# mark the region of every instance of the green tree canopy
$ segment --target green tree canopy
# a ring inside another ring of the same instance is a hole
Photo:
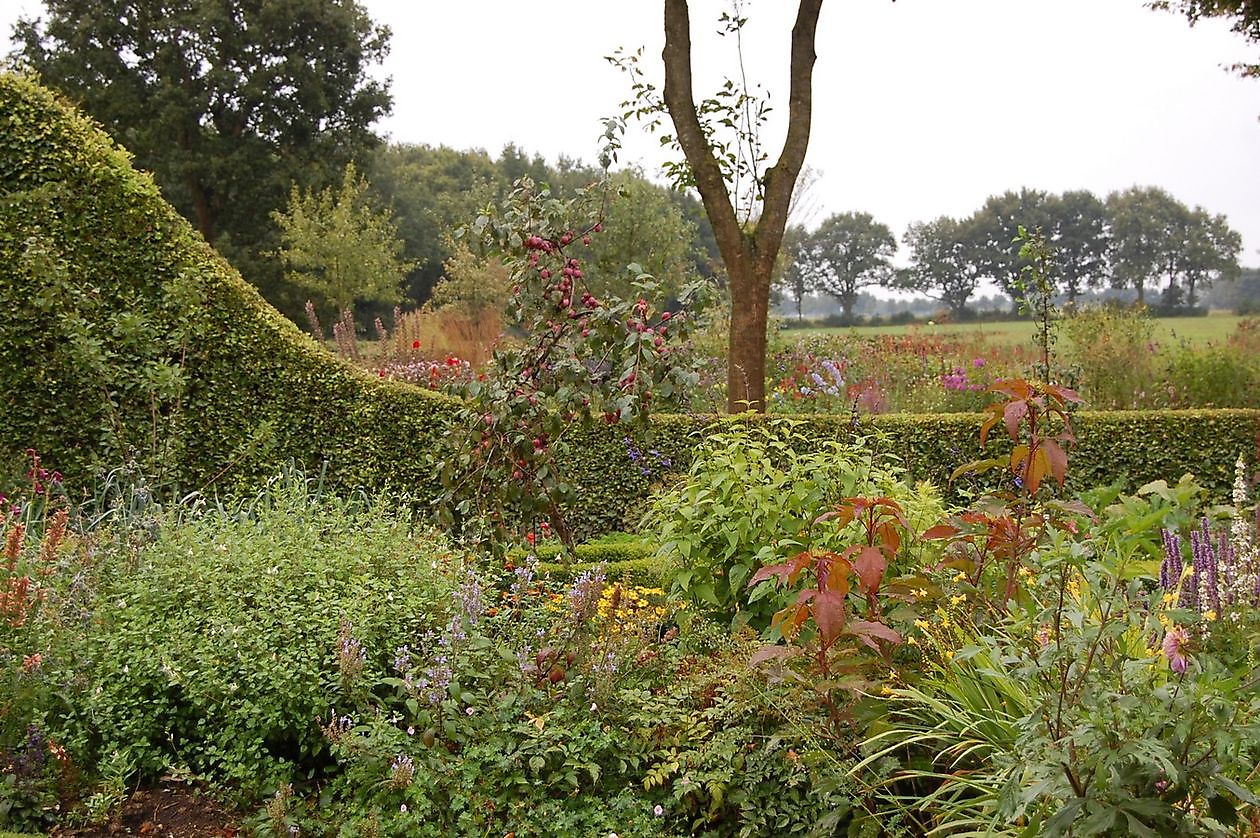
[[[1073,190],[1052,198],[1047,207],[1051,218],[1050,227],[1046,232],[1055,251],[1056,280],[1060,289],[1073,304],[1082,290],[1103,286],[1109,275],[1108,255],[1110,244],[1110,236],[1105,205],[1096,195],[1086,190]]]
[[[425,302],[443,276],[444,265],[454,254],[448,235],[455,229],[473,219],[487,202],[501,195],[509,182],[497,164],[483,151],[408,144],[390,144],[379,148],[372,158],[370,184],[381,205],[390,207],[405,245],[405,255],[414,265],[406,279],[406,296],[413,303]]]
[[[1015,240],[1020,227],[1030,230],[1041,229],[1049,237],[1051,195],[1041,190],[1022,188],[1017,192],[1008,191],[1000,195],[990,196],[969,222],[974,235],[982,238],[984,255],[977,268],[1014,299],[1021,295],[1018,287],[1025,262],[1020,258],[1020,246]]]
[[[1213,216],[1201,207],[1189,208],[1164,190],[1156,187],[1134,187],[1109,195],[1106,204],[1111,228],[1113,285],[1137,289],[1139,302],[1145,302],[1145,291],[1148,286],[1164,289],[1165,303],[1195,305],[1197,290],[1215,279],[1236,276],[1239,271],[1238,257],[1241,249],[1241,236],[1230,228],[1224,215]]]
[[[944,216],[930,222],[911,224],[903,238],[911,253],[911,266],[897,273],[894,287],[920,292],[945,304],[955,318],[963,314],[967,303],[986,276],[988,233],[974,217],[961,221]]]
[[[350,163],[345,170],[340,188],[305,192],[294,185],[287,210],[272,214],[281,231],[284,248],[279,252],[286,266],[286,275],[294,284],[319,296],[338,313],[351,308],[358,301],[395,302],[401,297],[401,283],[412,265],[402,258],[403,245],[388,211],[373,208],[367,200],[368,186]]]
[[[1233,31],[1240,34],[1253,43],[1260,43],[1260,0],[1154,0],[1148,4],[1153,8],[1174,10],[1185,15],[1192,25],[1204,17],[1230,18]],[[1233,69],[1246,76],[1260,77],[1260,62],[1235,64]]]
[[[262,255],[275,247],[269,214],[283,205],[291,183],[328,183],[345,163],[376,142],[369,127],[391,108],[387,85],[368,78],[368,69],[386,55],[389,30],[373,24],[363,7],[353,0],[44,0],[45,17],[17,23],[18,57],[103,124],[109,133],[135,155],[138,166],[152,171],[167,199],[275,302],[282,302],[280,288],[269,287]]]
[[[865,212],[849,212],[829,216],[814,232],[806,234],[799,246],[790,274],[797,273],[809,288],[832,296],[841,304],[846,322],[852,320],[854,306],[863,288],[889,284],[893,273],[891,261],[897,250],[897,242],[890,229]]]
[[[1197,293],[1200,288],[1220,279],[1235,279],[1240,275],[1241,267],[1238,260],[1241,249],[1241,235],[1230,227],[1224,215],[1211,215],[1204,208],[1197,206],[1188,215],[1183,241],[1183,250],[1180,262],[1180,279],[1185,286],[1186,304],[1193,308],[1197,303]]]
[[[589,285],[597,295],[630,296],[633,292],[630,283],[635,277],[626,267],[634,263],[656,279],[665,295],[674,296],[688,283],[697,278],[694,254],[697,232],[695,226],[685,218],[678,204],[671,198],[670,191],[647,180],[639,171],[627,170],[613,175],[601,233],[593,234],[583,262],[590,267]]]

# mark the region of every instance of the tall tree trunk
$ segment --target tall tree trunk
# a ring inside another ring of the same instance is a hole
[[[730,276],[731,301],[732,305],[728,343],[728,374],[727,378],[728,412],[735,413],[749,410],[764,412],[768,306],[769,292],[769,276],[757,277],[754,271],[749,270],[742,277]]]
[[[771,273],[783,240],[792,194],[807,151],[812,109],[812,70],[815,59],[814,40],[822,0],[801,0],[791,38],[790,81],[787,134],[778,162],[765,173],[761,213],[752,231],[744,229],[737,216],[730,192],[695,109],[692,79],[689,13],[687,0],[664,0],[665,46],[662,55],[665,71],[663,98],[712,227],[728,277],[732,308],[728,352],[728,412],[765,411],[765,352]]]

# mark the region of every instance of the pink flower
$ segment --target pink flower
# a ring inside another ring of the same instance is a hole
[[[1171,670],[1178,674],[1184,674],[1187,670],[1189,661],[1185,650],[1189,640],[1189,635],[1183,627],[1178,625],[1170,629],[1166,635],[1162,645],[1163,652],[1169,662]]]

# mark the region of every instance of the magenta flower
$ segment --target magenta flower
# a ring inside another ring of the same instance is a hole
[[[1167,633],[1163,642],[1163,652],[1169,662],[1171,670],[1178,674],[1183,674],[1187,671],[1189,660],[1185,650],[1189,640],[1189,635],[1183,627],[1178,625],[1171,628]]]

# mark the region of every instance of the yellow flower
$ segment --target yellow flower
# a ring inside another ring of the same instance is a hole
[[[914,622],[914,626],[920,630],[927,631],[929,627],[929,623],[925,620],[921,619],[916,619]]]
[[[918,644],[917,638],[912,635],[907,638],[907,644],[917,646]]]
[[[1204,618],[1209,622],[1215,621],[1217,618],[1217,611],[1209,609],[1208,611],[1204,612]]]
[[[966,595],[955,595],[950,598],[951,605],[957,605],[962,603],[966,601]]]

